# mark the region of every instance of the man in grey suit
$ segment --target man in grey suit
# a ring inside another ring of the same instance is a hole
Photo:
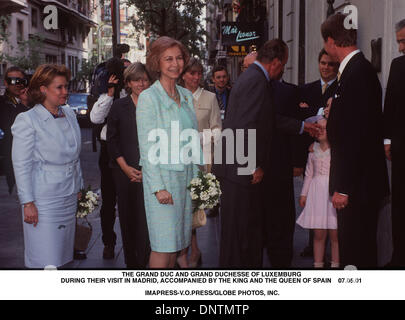
[[[236,130],[242,129],[244,133],[244,145],[244,150],[247,150],[248,142],[248,130],[256,130],[256,170],[250,175],[240,175],[240,170],[247,166],[240,164],[225,164],[225,153],[223,149],[222,164],[216,166],[216,173],[221,179],[222,194],[221,203],[221,230],[220,267],[244,267],[257,268],[262,266],[262,255],[263,241],[262,237],[263,215],[260,198],[263,178],[266,172],[266,165],[269,155],[274,126],[274,111],[269,83],[271,79],[276,79],[284,71],[284,67],[288,59],[288,47],[282,40],[276,39],[267,42],[260,50],[256,61],[240,76],[231,92],[227,114],[224,124],[224,129],[231,129],[236,137]],[[236,150],[241,147],[237,142],[234,146]]]

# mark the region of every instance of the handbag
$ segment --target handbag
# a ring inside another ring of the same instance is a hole
[[[92,228],[91,224],[86,220],[88,219],[76,219],[76,228],[75,237],[74,250],[79,251],[83,251],[87,250],[92,234]]]
[[[193,213],[192,222],[192,229],[195,229],[203,226],[206,225],[207,220],[205,212],[203,209],[199,209]]]

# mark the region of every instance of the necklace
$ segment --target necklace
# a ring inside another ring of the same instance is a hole
[[[165,90],[169,97],[176,101],[179,99],[179,94],[176,88],[175,87],[175,92],[172,94],[165,89]]]

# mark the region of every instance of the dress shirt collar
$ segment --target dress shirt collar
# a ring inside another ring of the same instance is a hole
[[[255,64],[260,67],[262,71],[263,71],[265,75],[267,80],[270,81],[270,77],[268,72],[259,61],[255,60],[257,61],[254,61],[254,65]]]
[[[22,101],[17,97],[16,97],[12,94],[6,89],[5,94],[5,95],[8,99],[11,104],[15,107]]]
[[[331,80],[332,81],[327,82],[328,86],[328,87],[334,83],[336,81],[337,77]],[[324,87],[322,86],[326,83],[322,78],[320,79],[321,83],[321,87]]]
[[[222,96],[226,94],[227,89],[226,87],[221,91],[214,86],[215,92],[216,94]]]
[[[341,63],[339,69],[340,74],[342,75],[343,73],[345,68],[351,59],[357,54],[361,52],[359,49],[357,49],[346,56]]]

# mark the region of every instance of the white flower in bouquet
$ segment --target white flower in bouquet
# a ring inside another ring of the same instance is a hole
[[[188,188],[190,190],[190,194],[193,201],[194,211],[200,209],[213,208],[218,204],[220,195],[221,194],[219,181],[216,178],[212,173],[205,174],[199,171],[197,178],[192,179],[190,184]]]
[[[200,199],[203,201],[208,201],[209,199],[209,195],[208,193],[204,191],[204,193],[203,191],[200,195]]]
[[[76,217],[79,218],[86,218],[88,214],[90,214],[94,211],[96,206],[98,206],[98,198],[99,200],[98,194],[95,193],[90,190],[90,185],[87,190],[85,189],[80,190],[80,194],[81,194],[80,198],[78,201]]]
[[[206,178],[211,180],[215,179],[215,177],[212,173],[208,173],[207,175],[206,173]]]

